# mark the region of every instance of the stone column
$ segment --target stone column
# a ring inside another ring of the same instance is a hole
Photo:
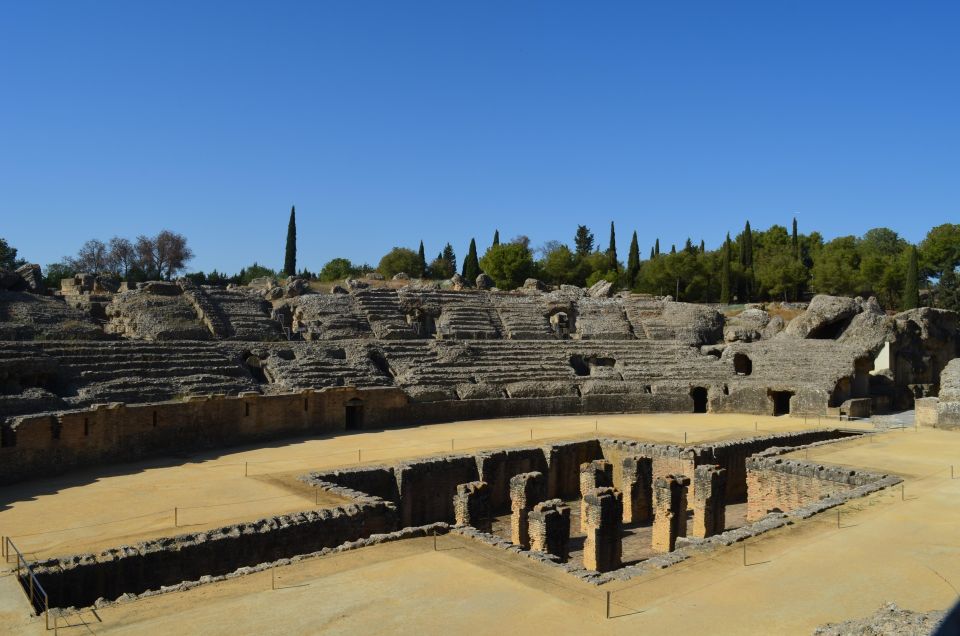
[[[611,487],[601,487],[588,492],[583,499],[586,509],[586,536],[583,560],[585,569],[604,572],[621,568],[622,546],[621,530],[623,511],[623,501],[621,492]]]
[[[558,557],[561,562],[566,562],[569,558],[570,518],[570,509],[560,498],[537,503],[528,515],[528,525],[531,550],[547,553]]]
[[[677,537],[686,537],[687,490],[691,480],[687,477],[680,475],[657,476],[654,482],[654,518],[652,532],[652,549],[661,552],[669,552],[674,550]]]
[[[470,526],[482,532],[491,532],[491,523],[489,487],[486,481],[475,481],[458,485],[454,501],[455,525],[461,525]]]
[[[726,470],[714,465],[696,466],[694,473],[693,518],[693,537],[704,538],[724,532],[725,527],[725,516]]]
[[[612,471],[612,464],[605,460],[595,460],[580,465],[580,474],[579,478],[581,499],[580,520],[581,531],[586,531],[586,505],[583,498],[588,493],[597,488],[613,486]]]
[[[529,548],[528,514],[536,504],[546,499],[547,481],[544,475],[540,472],[529,472],[516,475],[510,479],[511,514],[511,540],[514,544],[525,548]]]
[[[642,523],[649,522],[652,517],[652,459],[639,456],[628,456],[623,459],[622,470],[622,491],[624,495],[623,516],[623,523]]]

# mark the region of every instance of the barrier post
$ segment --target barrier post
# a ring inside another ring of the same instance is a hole
[[[533,438],[533,430],[531,427],[530,432],[530,439],[532,442]]]
[[[451,444],[450,446],[452,452],[454,449],[454,439],[451,439]]]
[[[841,512],[839,508],[837,510],[837,528],[840,529],[841,525]]]
[[[743,566],[747,566],[746,551],[746,542],[742,543],[743,548],[742,553]]]
[[[249,462],[245,461],[244,464],[245,467],[244,472],[244,476],[247,477],[248,475],[248,466]]]
[[[178,527],[178,507],[174,507],[174,513],[175,527]]]
[[[611,592],[608,590],[606,593],[606,618],[609,619],[610,617],[611,595]]]
[[[358,449],[358,461],[357,459],[358,464],[361,463],[362,463],[362,449]]]

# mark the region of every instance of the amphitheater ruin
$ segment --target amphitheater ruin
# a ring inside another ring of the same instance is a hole
[[[0,631],[7,633],[71,632],[304,633],[493,633],[503,630],[608,633],[646,629],[656,634],[709,627],[715,633],[810,633],[816,625],[862,617],[889,600],[924,612],[951,606],[960,580],[956,462],[960,445],[960,336],[955,312],[926,308],[888,314],[873,300],[817,296],[807,304],[723,308],[615,292],[607,285],[551,288],[534,280],[511,292],[464,284],[354,280],[317,292],[301,279],[224,288],[161,280],[128,287],[87,274],[64,280],[60,291],[43,290],[35,265],[0,275],[0,529],[7,575],[0,584]]]

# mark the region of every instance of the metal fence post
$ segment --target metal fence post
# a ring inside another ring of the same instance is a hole
[[[606,595],[606,618],[609,619],[610,617],[611,595],[611,592],[607,590]]]

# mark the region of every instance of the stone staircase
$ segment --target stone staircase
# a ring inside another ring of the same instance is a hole
[[[254,291],[207,286],[202,289],[229,324],[230,340],[257,341],[277,340],[284,337],[279,323],[271,319],[271,305]]]
[[[546,314],[546,307],[524,295],[516,295],[504,293],[492,293],[489,297],[492,305],[495,309],[501,320],[503,327],[502,331],[505,337],[512,340],[547,340],[556,338]]]
[[[353,296],[357,302],[360,309],[365,315],[376,338],[384,340],[407,339],[413,339],[418,337],[406,320],[406,315],[401,306],[399,296],[395,290],[370,288],[354,291]]]

